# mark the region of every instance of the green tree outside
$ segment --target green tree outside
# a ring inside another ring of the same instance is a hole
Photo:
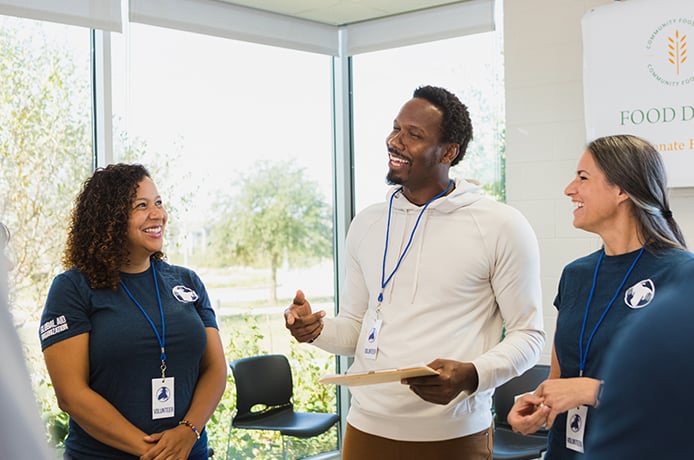
[[[332,240],[331,207],[323,201],[317,183],[307,179],[303,169],[295,166],[290,161],[282,162],[260,162],[238,180],[239,193],[222,199],[217,207],[219,218],[211,232],[210,260],[218,266],[239,264],[253,266],[269,267],[271,275],[271,286],[270,303],[277,305],[277,270],[286,262],[291,266],[308,266],[311,262],[332,256]]]
[[[22,338],[29,369],[34,377],[34,389],[52,440],[60,444],[66,433],[67,416],[59,410],[40,352],[36,327],[51,280],[61,270],[61,259],[69,213],[80,186],[90,173],[92,158],[90,122],[91,118],[88,78],[89,61],[77,61],[68,51],[52,45],[39,23],[3,18],[0,22],[0,139],[0,220],[7,224],[13,234],[10,246],[15,267],[10,274],[10,307]]]
[[[35,327],[21,327],[38,320],[51,279],[62,269],[60,264],[69,214],[81,183],[91,174],[92,164],[89,62],[77,62],[71,51],[54,45],[42,31],[42,22],[0,18],[0,183],[0,219],[13,230],[12,247],[16,267],[12,274],[11,308],[19,324],[31,370],[35,377],[35,389],[53,445],[61,446],[66,434],[67,415],[58,409],[39,349]],[[332,207],[322,198],[317,183],[307,180],[303,170],[289,162],[279,163],[260,163],[230,187],[238,192],[223,199],[216,211],[222,217],[211,230],[212,242],[203,261],[210,266],[247,265],[270,269],[273,304],[277,304],[277,271],[285,266],[306,266],[332,255]],[[229,430],[235,395],[232,376],[219,407],[206,427],[217,458],[267,460],[281,457],[281,441],[276,433]],[[297,409],[331,411],[336,407],[334,387],[317,384],[318,377],[334,370],[334,357],[312,347],[292,343],[287,351],[295,377],[295,402]],[[177,187],[184,178],[169,166],[178,152],[152,152],[143,141],[130,139],[122,132],[119,161],[140,162],[149,168],[167,201],[171,222],[169,239],[178,236],[176,207],[189,205],[191,196],[181,195]],[[249,314],[220,318],[228,359],[275,351],[266,346],[267,332],[258,325],[258,316]],[[290,448],[293,459],[337,448],[337,433],[334,427],[322,437],[309,440],[292,440]],[[487,162],[481,162],[479,168],[489,167]],[[488,139],[478,131],[478,139]]]
[[[493,93],[503,91],[503,84],[500,76],[496,75],[488,83],[492,89],[482,90],[476,87],[462,88],[457,91],[462,99],[468,106],[473,126],[473,138],[462,161],[451,170],[452,176],[463,179],[472,180],[479,183],[483,191],[489,196],[501,202],[506,202],[505,171],[505,129],[503,119],[499,114],[503,107],[494,107],[487,92]],[[490,74],[494,75],[493,69],[488,69]]]
[[[58,408],[40,351],[36,327],[51,280],[63,269],[61,261],[70,213],[82,183],[92,173],[91,106],[88,60],[78,62],[71,50],[55,45],[41,22],[0,17],[0,161],[0,218],[12,231],[11,251],[15,268],[11,274],[11,310],[18,323],[18,331],[23,341],[38,403],[46,424],[49,443],[61,449],[67,432],[68,415]],[[281,442],[274,432],[229,433],[235,395],[233,380],[230,376],[227,392],[206,428],[217,458],[240,459],[244,458],[267,459],[281,458]],[[119,161],[141,163],[148,167],[167,200],[167,208],[171,216],[168,239],[175,241],[179,233],[176,218],[177,210],[190,204],[190,196],[181,194],[180,182],[191,180],[172,168],[179,152],[155,153],[142,141],[120,133],[117,153]],[[310,381],[296,387],[297,408],[335,410],[334,389],[314,384],[318,377],[326,372],[333,361],[332,357],[306,347],[292,346],[289,354],[295,374]],[[237,316],[219,320],[222,329],[232,331],[231,339],[225,334],[229,359],[265,352],[266,334],[262,332],[253,316]],[[321,438],[290,442],[291,456],[302,457],[337,448],[337,433],[335,428]],[[84,30],[84,44],[88,43],[88,32]]]
[[[86,68],[78,69],[74,59],[66,51],[48,46],[48,38],[38,29],[35,34],[20,34],[16,28],[4,27],[0,24],[0,141],[0,193],[3,198],[0,204],[0,217],[13,232],[12,245],[16,266],[11,275],[13,288],[11,302],[15,316],[20,321],[37,320],[50,282],[59,269],[69,213],[82,181],[91,173],[91,146],[89,86],[79,79],[88,76],[88,61]]]

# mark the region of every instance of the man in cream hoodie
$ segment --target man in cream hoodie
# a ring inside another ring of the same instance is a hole
[[[467,109],[453,94],[442,88],[426,86],[418,88],[398,113],[386,141],[388,156],[388,182],[393,185],[383,203],[373,205],[360,212],[351,223],[346,242],[346,292],[337,317],[328,318],[324,311],[313,312],[302,291],[298,291],[293,303],[285,312],[286,326],[298,341],[306,342],[332,353],[355,357],[349,372],[401,368],[424,364],[437,370],[440,375],[411,378],[399,382],[350,387],[352,396],[342,455],[342,460],[473,459],[493,459],[491,398],[495,388],[535,364],[544,345],[538,243],[529,223],[517,210],[483,196],[477,186],[461,180],[449,179],[449,169],[462,159],[473,133]]]

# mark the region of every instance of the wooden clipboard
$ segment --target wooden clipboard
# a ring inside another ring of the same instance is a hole
[[[368,385],[399,381],[404,378],[426,376],[438,375],[439,372],[427,366],[418,366],[400,369],[393,369],[377,370],[344,374],[339,374],[327,375],[318,380],[324,384],[332,384],[350,386]]]

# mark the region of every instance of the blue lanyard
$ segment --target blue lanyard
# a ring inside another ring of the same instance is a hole
[[[396,194],[402,191],[402,187],[391,195],[389,203],[387,224],[383,257],[381,283],[381,290],[377,299],[379,303],[383,301],[383,291],[388,283],[389,283],[398,269],[408,250],[413,240],[414,235],[424,211],[426,210],[430,203],[443,196],[446,195],[453,185],[453,180],[450,180],[447,188],[439,194],[430,199],[422,208],[418,216],[406,246],[399,258],[395,267],[386,280],[385,275],[385,271],[391,218],[393,198]]]
[[[643,246],[632,263],[626,274],[593,329],[585,346],[585,351],[582,343],[585,332],[590,304],[593,297],[597,282],[598,271],[605,254],[604,247],[601,252],[595,268],[591,290],[586,305],[584,317],[579,340],[579,349],[580,353],[579,358],[580,361],[579,376],[583,376],[585,368],[589,347],[595,334],[623,287],[644,251],[645,246]]]
[[[162,333],[160,335],[152,319],[128,289],[123,281],[121,279],[121,285],[126,293],[146,318],[153,330],[160,346],[160,351],[162,379],[165,378],[166,365],[165,363],[166,359],[165,346],[165,323],[162,303],[158,286],[154,260],[151,264],[152,271],[157,299],[161,317],[162,327]]]

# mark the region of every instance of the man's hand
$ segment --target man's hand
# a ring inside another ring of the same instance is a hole
[[[327,314],[322,310],[312,314],[310,303],[306,299],[303,292],[298,289],[292,304],[284,312],[285,326],[296,340],[300,342],[311,342],[321,333],[323,326],[322,318]]]
[[[411,390],[421,398],[426,401],[443,405],[447,404],[464,391],[471,393],[477,389],[478,383],[478,375],[476,369],[472,363],[465,363],[451,360],[437,359],[428,364],[428,366],[439,371],[439,375],[435,376],[413,377],[414,378],[403,379],[402,383],[409,385]]]

